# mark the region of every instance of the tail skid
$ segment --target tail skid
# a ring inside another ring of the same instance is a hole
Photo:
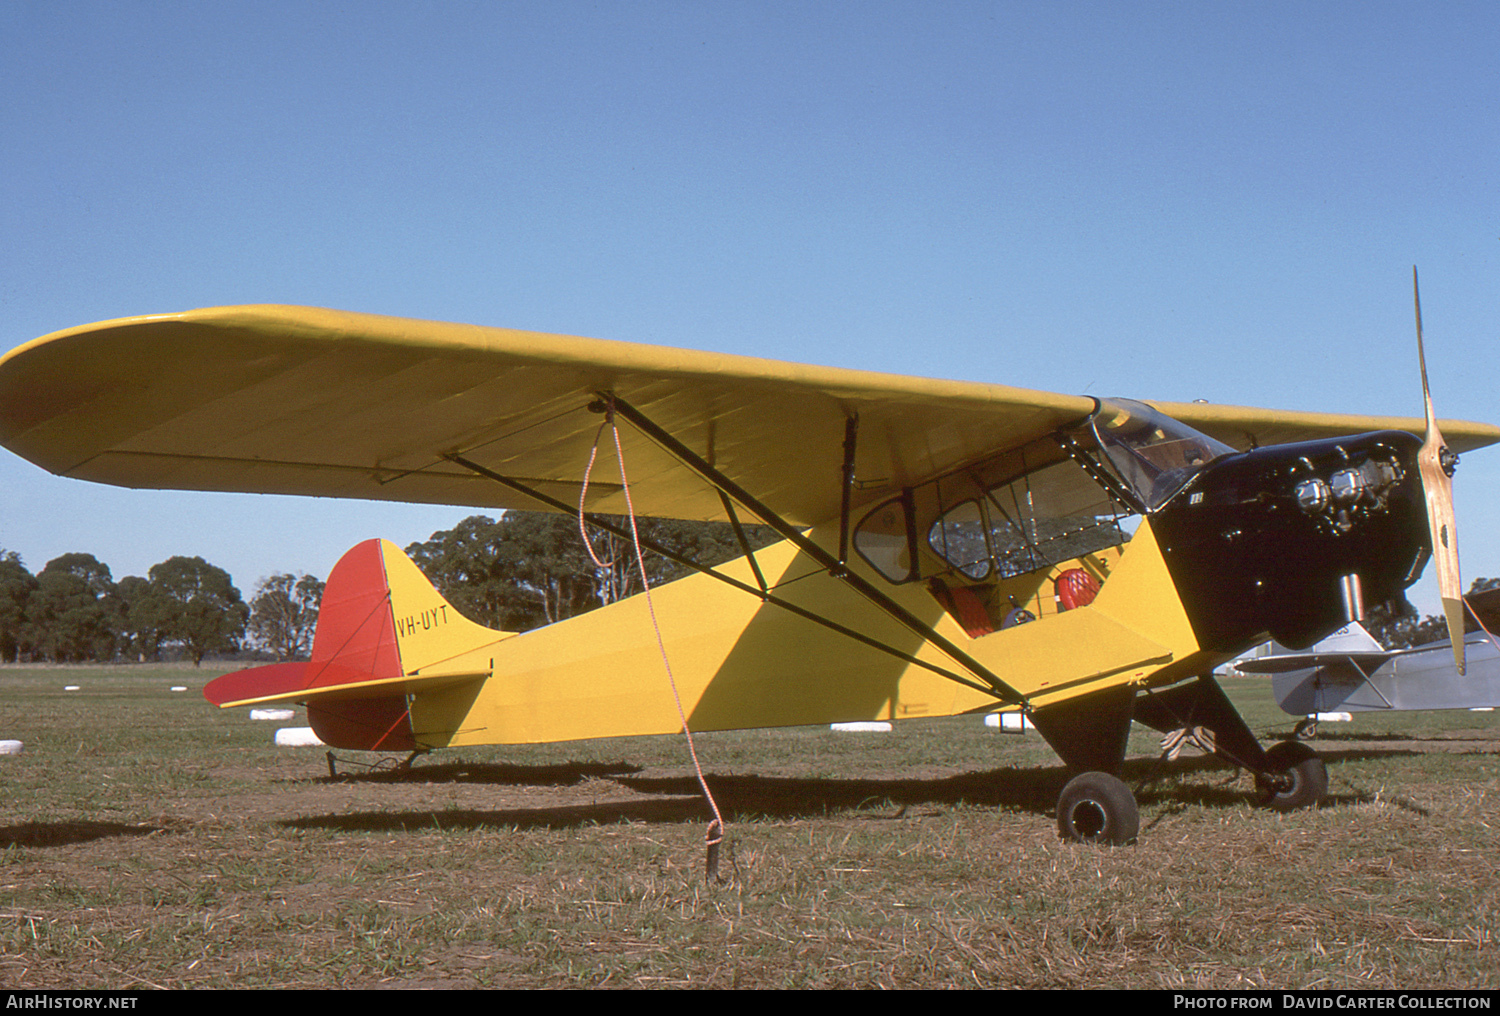
[[[310,660],[242,670],[219,677],[203,688],[206,699],[223,708],[280,701],[306,701],[310,725],[324,742],[338,748],[372,750],[415,750],[418,746],[411,724],[409,695],[491,677],[494,661],[482,651],[515,634],[490,630],[463,617],[393,543],[370,539],[349,550],[335,566],[326,584]]]

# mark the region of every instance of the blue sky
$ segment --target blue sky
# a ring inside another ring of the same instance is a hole
[[[1433,393],[1442,415],[1495,421],[1500,284],[1500,7],[1486,3],[584,3],[9,3],[0,18],[0,346],[103,318],[235,303],[288,303],[525,328],[1060,391],[1338,411],[1419,414],[1409,270],[1420,265]],[[405,544],[457,523],[469,509],[110,489],[56,478],[0,452],[0,544],[36,570],[64,551],[91,551],[123,577],[176,554],[199,555],[230,570],[243,591],[274,571],[326,572],[348,545],[377,534]],[[1456,487],[1466,576],[1500,574],[1500,447],[1464,457]]]

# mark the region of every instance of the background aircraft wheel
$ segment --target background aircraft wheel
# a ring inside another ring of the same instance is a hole
[[[1326,794],[1328,786],[1327,770],[1323,760],[1312,749],[1297,741],[1284,741],[1273,746],[1266,753],[1269,775],[1257,775],[1256,782],[1266,805],[1273,810],[1283,812],[1316,806]]]
[[[1139,828],[1139,811],[1133,794],[1127,785],[1114,776],[1100,772],[1088,772],[1076,777],[1067,784],[1059,798],[1057,813],[1059,834],[1066,840],[1121,845],[1135,842]]]

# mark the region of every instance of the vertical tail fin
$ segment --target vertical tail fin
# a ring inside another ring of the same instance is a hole
[[[326,744],[346,749],[412,750],[417,747],[410,723],[408,696],[417,686],[475,676],[443,666],[509,635],[482,627],[459,614],[400,549],[387,540],[367,540],[348,551],[335,566],[326,583],[310,660],[251,669],[224,675],[204,687],[205,698],[222,707],[280,700],[306,700],[310,725]]]
[[[449,603],[405,553],[389,541],[370,541],[379,543],[392,627],[400,665],[407,675],[427,672],[474,650],[514,634],[489,629],[466,618]]]
[[[384,568],[384,540],[369,540],[359,544],[344,554],[334,567],[325,585],[310,660],[313,665],[334,663],[377,677],[395,677],[404,675],[390,605],[391,595]]]

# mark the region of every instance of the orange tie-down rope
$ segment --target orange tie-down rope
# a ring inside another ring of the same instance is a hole
[[[706,833],[706,880],[717,880],[720,848],[726,837],[723,817],[708,785],[696,749],[655,612],[624,461],[621,441],[611,403],[607,408],[606,419],[597,432],[583,476],[578,513],[579,530],[588,553],[596,566],[602,570],[613,567],[614,561],[602,562],[595,552],[584,525],[585,503],[590,475],[597,453],[597,445],[605,427],[610,428],[615,446],[637,565],[661,658],[669,681],[696,776],[713,817]]]

